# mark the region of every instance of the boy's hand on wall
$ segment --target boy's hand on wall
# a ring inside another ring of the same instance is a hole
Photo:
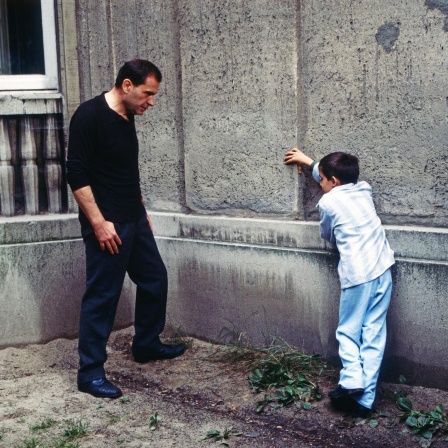
[[[302,173],[302,169],[303,165],[310,166],[313,161],[313,159],[312,159],[297,148],[293,148],[286,153],[284,157],[284,163],[287,165],[293,164],[297,164],[299,173]]]

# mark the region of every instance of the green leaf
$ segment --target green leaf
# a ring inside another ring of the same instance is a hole
[[[220,435],[220,431],[215,429],[214,430],[210,430],[207,432],[207,436],[210,437],[216,437]]]
[[[433,435],[433,432],[428,430],[428,431],[423,432],[422,431],[421,436],[426,439],[431,439]]]
[[[431,410],[430,415],[433,419],[440,420],[442,420],[443,417],[442,414],[439,413],[434,411],[432,411]]]
[[[411,416],[409,416],[406,420],[406,424],[410,427],[417,427],[418,425],[418,421],[415,417]]]
[[[412,410],[412,404],[411,400],[407,397],[400,397],[396,400],[396,404],[399,409],[405,412],[411,412]]]
[[[421,415],[418,419],[418,426],[423,427],[424,427],[430,423],[430,418],[427,418],[429,417],[425,415]]]
[[[311,403],[307,402],[306,401],[303,405],[304,410],[310,410],[312,406]]]
[[[369,422],[369,426],[372,428],[376,428],[378,426],[379,422],[376,420],[370,420]]]
[[[422,437],[419,441],[419,446],[422,448],[429,448],[431,446],[432,442],[431,440],[426,439]]]
[[[402,384],[406,383],[406,381],[407,381],[405,376],[401,375],[399,377],[399,382]]]

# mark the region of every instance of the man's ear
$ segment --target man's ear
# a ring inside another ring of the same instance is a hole
[[[125,94],[130,92],[133,85],[131,81],[127,78],[123,80],[122,84],[122,88]]]

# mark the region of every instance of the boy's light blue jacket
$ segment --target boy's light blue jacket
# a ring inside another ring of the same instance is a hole
[[[340,256],[338,271],[342,289],[347,288],[371,281],[378,277],[394,264],[394,253],[390,247],[380,220],[376,213],[375,207],[372,198],[372,190],[369,184],[363,180],[355,184],[347,184],[335,187],[329,192],[324,194],[317,205],[320,213],[320,233],[322,238],[337,246]],[[317,163],[313,168],[313,176],[316,181],[321,182]]]

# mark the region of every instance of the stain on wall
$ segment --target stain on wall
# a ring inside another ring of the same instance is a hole
[[[448,33],[448,0],[425,0],[425,6],[427,6],[429,10],[430,9],[437,9],[441,11],[442,13],[446,15],[443,30]]]
[[[438,9],[445,14],[448,15],[448,0],[426,0],[425,2],[425,6],[426,6],[430,9]]]
[[[386,23],[378,28],[378,30],[375,36],[377,41],[384,49],[388,53],[390,53],[394,47],[395,43],[399,36],[400,31],[398,26],[391,23]]]

